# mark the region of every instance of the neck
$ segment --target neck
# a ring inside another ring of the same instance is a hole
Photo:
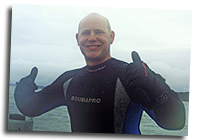
[[[106,58],[102,60],[94,59],[85,59],[86,61],[87,65],[91,66],[95,66],[100,64],[110,59],[112,57],[110,56],[108,57],[106,57]]]

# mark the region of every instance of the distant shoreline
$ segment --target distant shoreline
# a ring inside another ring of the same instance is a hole
[[[39,86],[37,87],[41,89],[45,87],[46,86],[42,86],[38,85],[40,86],[36,85]],[[11,83],[8,85],[12,86],[16,86],[16,84]]]
[[[189,92],[177,92],[180,99],[183,101],[189,102]],[[16,84],[11,83],[8,85],[12,86],[16,86]],[[38,88],[42,89],[43,88],[46,86],[38,86]]]
[[[183,101],[189,102],[189,92],[178,92],[178,94],[179,98]]]

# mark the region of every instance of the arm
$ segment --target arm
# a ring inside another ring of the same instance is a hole
[[[165,80],[161,75],[157,74],[150,70],[148,66],[144,63],[141,60],[139,56],[136,52],[132,52],[132,57],[134,62],[128,65],[127,68],[127,79],[128,91],[129,95],[133,101],[139,103],[146,111],[157,123],[160,126],[166,129],[174,129],[178,130],[183,128],[185,124],[185,108],[183,104],[179,99],[176,93],[170,89],[170,87],[166,84]]]
[[[38,72],[37,68],[33,68],[30,74],[30,75],[27,76],[21,79],[19,83],[17,85],[14,94],[16,104],[18,108],[24,115],[33,117],[38,116],[54,108],[59,106],[64,105],[65,101],[63,95],[63,94],[58,93],[61,92],[59,87],[55,84],[50,86],[45,87],[44,89],[38,92],[36,92],[34,91],[38,88],[37,87],[34,82]]]

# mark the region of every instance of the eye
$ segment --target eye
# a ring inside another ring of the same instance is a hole
[[[84,31],[80,34],[83,35],[89,35],[91,33],[88,31]]]
[[[104,33],[101,31],[97,31],[99,32],[95,32],[98,34]]]
[[[98,30],[94,32],[97,34],[103,34],[105,32],[101,30]]]

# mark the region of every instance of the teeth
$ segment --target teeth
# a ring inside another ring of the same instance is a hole
[[[97,48],[99,46],[91,46],[91,48]]]
[[[90,48],[96,48],[100,46],[98,46],[87,46]]]

